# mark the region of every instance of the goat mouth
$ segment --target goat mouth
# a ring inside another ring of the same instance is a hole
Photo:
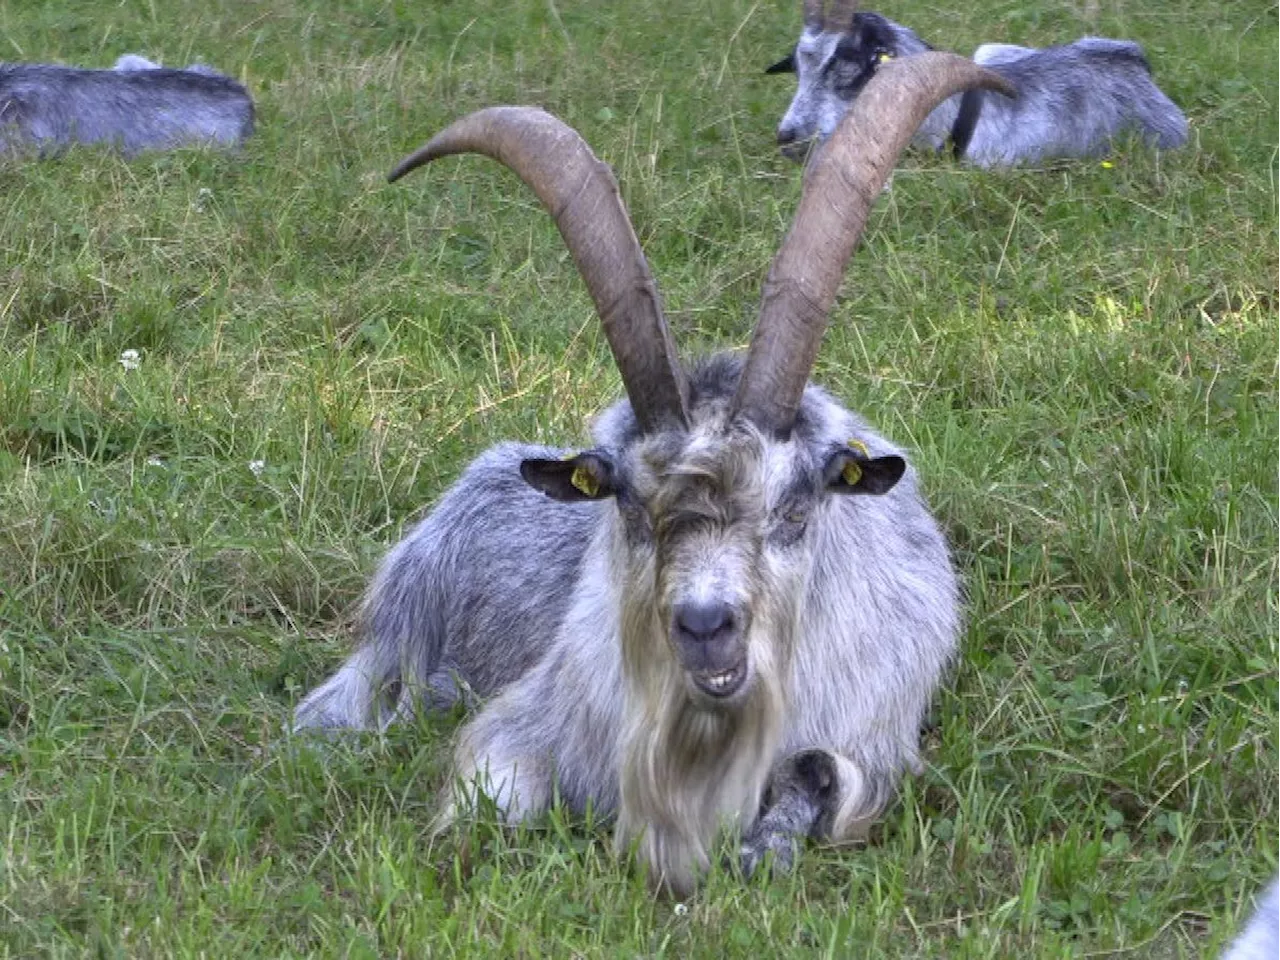
[[[743,687],[747,677],[747,665],[745,659],[728,669],[721,671],[702,671],[689,674],[694,685],[702,693],[714,699],[721,700],[731,697]]]

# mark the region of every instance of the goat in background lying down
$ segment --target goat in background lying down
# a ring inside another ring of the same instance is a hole
[[[182,69],[164,68],[138,55],[126,54],[117,61],[114,69],[88,69],[36,63],[0,63],[0,154],[33,147],[41,156],[57,152],[72,144],[108,144],[128,155],[191,145],[238,147],[254,131],[253,101],[242,85],[202,63]]]
[[[1068,45],[1037,49],[1005,44],[986,44],[978,48],[972,60],[1005,78],[1018,94],[1015,99],[976,90],[949,98],[928,116],[912,140],[916,146],[939,150],[950,139],[956,157],[980,166],[990,167],[1104,153],[1117,135],[1132,129],[1160,150],[1178,147],[1187,141],[1188,127],[1184,114],[1154,83],[1142,48],[1135,42],[1086,37]],[[814,143],[826,139],[882,63],[932,49],[908,28],[874,12],[855,12],[856,3],[840,0],[824,15],[821,0],[804,0],[804,29],[792,53],[767,69],[766,73],[796,73],[798,89],[776,132],[783,154],[800,161]]]

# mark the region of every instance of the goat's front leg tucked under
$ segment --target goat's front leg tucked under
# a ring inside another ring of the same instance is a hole
[[[743,834],[739,860],[745,875],[751,875],[772,852],[774,870],[784,872],[792,867],[799,841],[806,837],[840,844],[864,839],[882,804],[867,775],[851,760],[831,751],[816,748],[798,751],[777,762],[770,774],[759,816]]]
[[[552,797],[552,775],[548,768],[548,762],[515,738],[505,736],[499,723],[495,723],[485,710],[462,730],[456,749],[451,799],[436,821],[436,833],[448,826],[463,812],[475,812],[482,795],[492,802],[502,822],[512,825],[539,815],[549,807]]]

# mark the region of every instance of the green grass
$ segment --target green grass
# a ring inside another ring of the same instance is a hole
[[[509,837],[481,824],[431,845],[427,831],[457,717],[431,719],[379,739],[322,750],[285,742],[281,729],[295,699],[341,661],[360,591],[384,551],[481,448],[501,437],[572,442],[620,388],[588,300],[550,220],[513,176],[478,158],[444,162],[393,187],[382,176],[399,157],[460,113],[496,102],[539,102],[574,124],[614,168],[686,351],[746,343],[763,274],[797,204],[799,175],[771,146],[792,83],[760,73],[790,45],[800,20],[796,2],[279,0],[0,0],[0,57],[106,65],[127,50],[181,64],[199,57],[245,79],[258,100],[259,132],[238,159],[191,152],[127,161],[89,150],[37,165],[0,161],[0,955],[651,956],[1198,956],[1222,945],[1277,862],[1277,14],[1267,2],[1054,4],[1031,0],[943,8],[905,0],[886,10],[936,43],[967,51],[986,39],[1044,45],[1092,32],[1140,39],[1162,85],[1192,118],[1192,147],[1159,158],[1130,143],[1111,160],[988,174],[913,155],[875,210],[835,312],[816,375],[914,454],[966,580],[970,612],[961,663],[937,701],[925,775],[911,781],[863,851],[807,850],[794,876],[744,884],[718,872],[687,905],[654,899],[609,849],[607,828],[555,816]]]

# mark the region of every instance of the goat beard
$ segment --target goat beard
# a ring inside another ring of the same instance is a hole
[[[785,706],[784,675],[790,664],[777,663],[773,632],[764,623],[753,626],[747,643],[752,675],[746,697],[731,708],[715,709],[694,702],[689,695],[683,670],[668,646],[664,627],[649,609],[628,621],[623,634],[624,671],[628,681],[621,738],[620,793],[614,845],[623,852],[633,844],[654,885],[679,897],[689,893],[710,864],[709,849],[720,827],[747,826],[755,819],[772,761],[779,746]]]

